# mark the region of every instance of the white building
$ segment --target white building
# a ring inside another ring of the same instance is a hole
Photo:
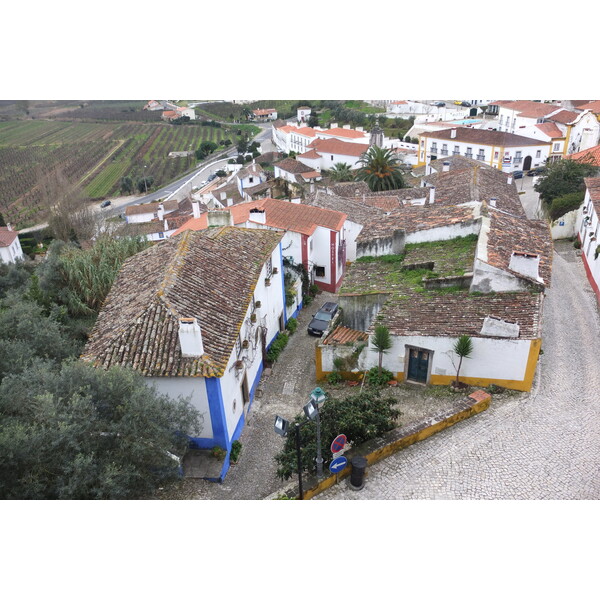
[[[600,253],[598,238],[600,234],[600,177],[585,179],[586,191],[583,203],[577,214],[577,220],[576,225],[578,238],[581,243],[581,255],[588,280],[600,306],[600,261],[598,257]]]
[[[13,263],[24,258],[24,256],[18,236],[17,232],[13,230],[9,223],[9,225],[5,227],[0,227],[0,262],[7,263]]]
[[[132,368],[145,376],[149,384],[173,398],[187,397],[203,416],[203,431],[190,437],[192,447],[208,449],[218,446],[228,453],[220,469],[210,478],[221,481],[227,473],[232,442],[240,438],[263,368],[262,355],[285,325],[281,232],[224,227],[197,231],[188,231],[138,254],[125,261],[92,331],[82,359],[102,368],[118,365]]]
[[[435,132],[424,133],[419,136],[419,147],[418,166],[426,165],[429,161],[448,156],[463,156],[483,162],[495,168],[508,172],[515,170],[528,170],[534,167],[544,164],[550,155],[552,150],[550,142],[525,137],[509,133],[479,129],[463,128],[454,128]]]

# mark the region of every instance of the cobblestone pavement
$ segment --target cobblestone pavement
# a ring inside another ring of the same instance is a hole
[[[276,413],[289,420],[301,411],[316,385],[315,348],[318,338],[307,334],[307,325],[316,311],[324,302],[337,300],[333,294],[321,292],[311,305],[300,312],[297,331],[291,336],[288,344],[273,367],[271,375],[261,379],[262,396],[255,398],[240,440],[242,449],[238,463],[232,466],[222,484],[217,484],[201,480],[184,480],[168,493],[168,498],[197,499],[261,499],[286,486],[276,475],[276,464],[272,458],[283,448],[284,440],[274,432],[273,427]]]
[[[495,397],[489,410],[408,448],[368,468],[362,491],[352,491],[345,481],[315,498],[319,500],[386,499],[600,499],[600,372],[597,365],[600,350],[598,309],[581,262],[570,244],[556,243],[554,257],[552,286],[547,292],[544,309],[543,336],[543,352],[532,393],[503,401]]]

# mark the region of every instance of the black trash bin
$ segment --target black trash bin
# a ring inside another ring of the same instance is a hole
[[[352,467],[349,485],[353,489],[357,490],[361,490],[364,486],[364,480],[365,472],[367,464],[367,459],[363,457],[353,457],[351,460],[351,467]]]

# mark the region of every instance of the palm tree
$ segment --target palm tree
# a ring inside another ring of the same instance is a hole
[[[463,358],[470,358],[473,350],[472,339],[467,335],[461,335],[457,340],[453,348],[454,353],[458,355],[460,360],[458,365],[456,378],[455,385],[457,388],[459,385],[459,374]]]
[[[405,187],[404,181],[399,166],[399,160],[390,149],[386,149],[375,146],[371,146],[361,157],[359,162],[362,166],[357,170],[356,179],[364,181],[368,184],[371,191],[382,191],[399,189]]]
[[[329,174],[332,181],[339,182],[348,182],[354,180],[354,175],[351,170],[350,165],[344,163],[338,162],[330,169]]]
[[[375,327],[374,334],[371,341],[373,346],[379,353],[378,373],[380,376],[382,369],[382,364],[383,354],[392,348],[392,342],[388,328],[383,325],[379,325]]]

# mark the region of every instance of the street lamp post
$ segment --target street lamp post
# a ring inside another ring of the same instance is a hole
[[[144,176],[145,192],[147,196],[147,181],[146,170],[147,166],[145,164],[144,167]]]

